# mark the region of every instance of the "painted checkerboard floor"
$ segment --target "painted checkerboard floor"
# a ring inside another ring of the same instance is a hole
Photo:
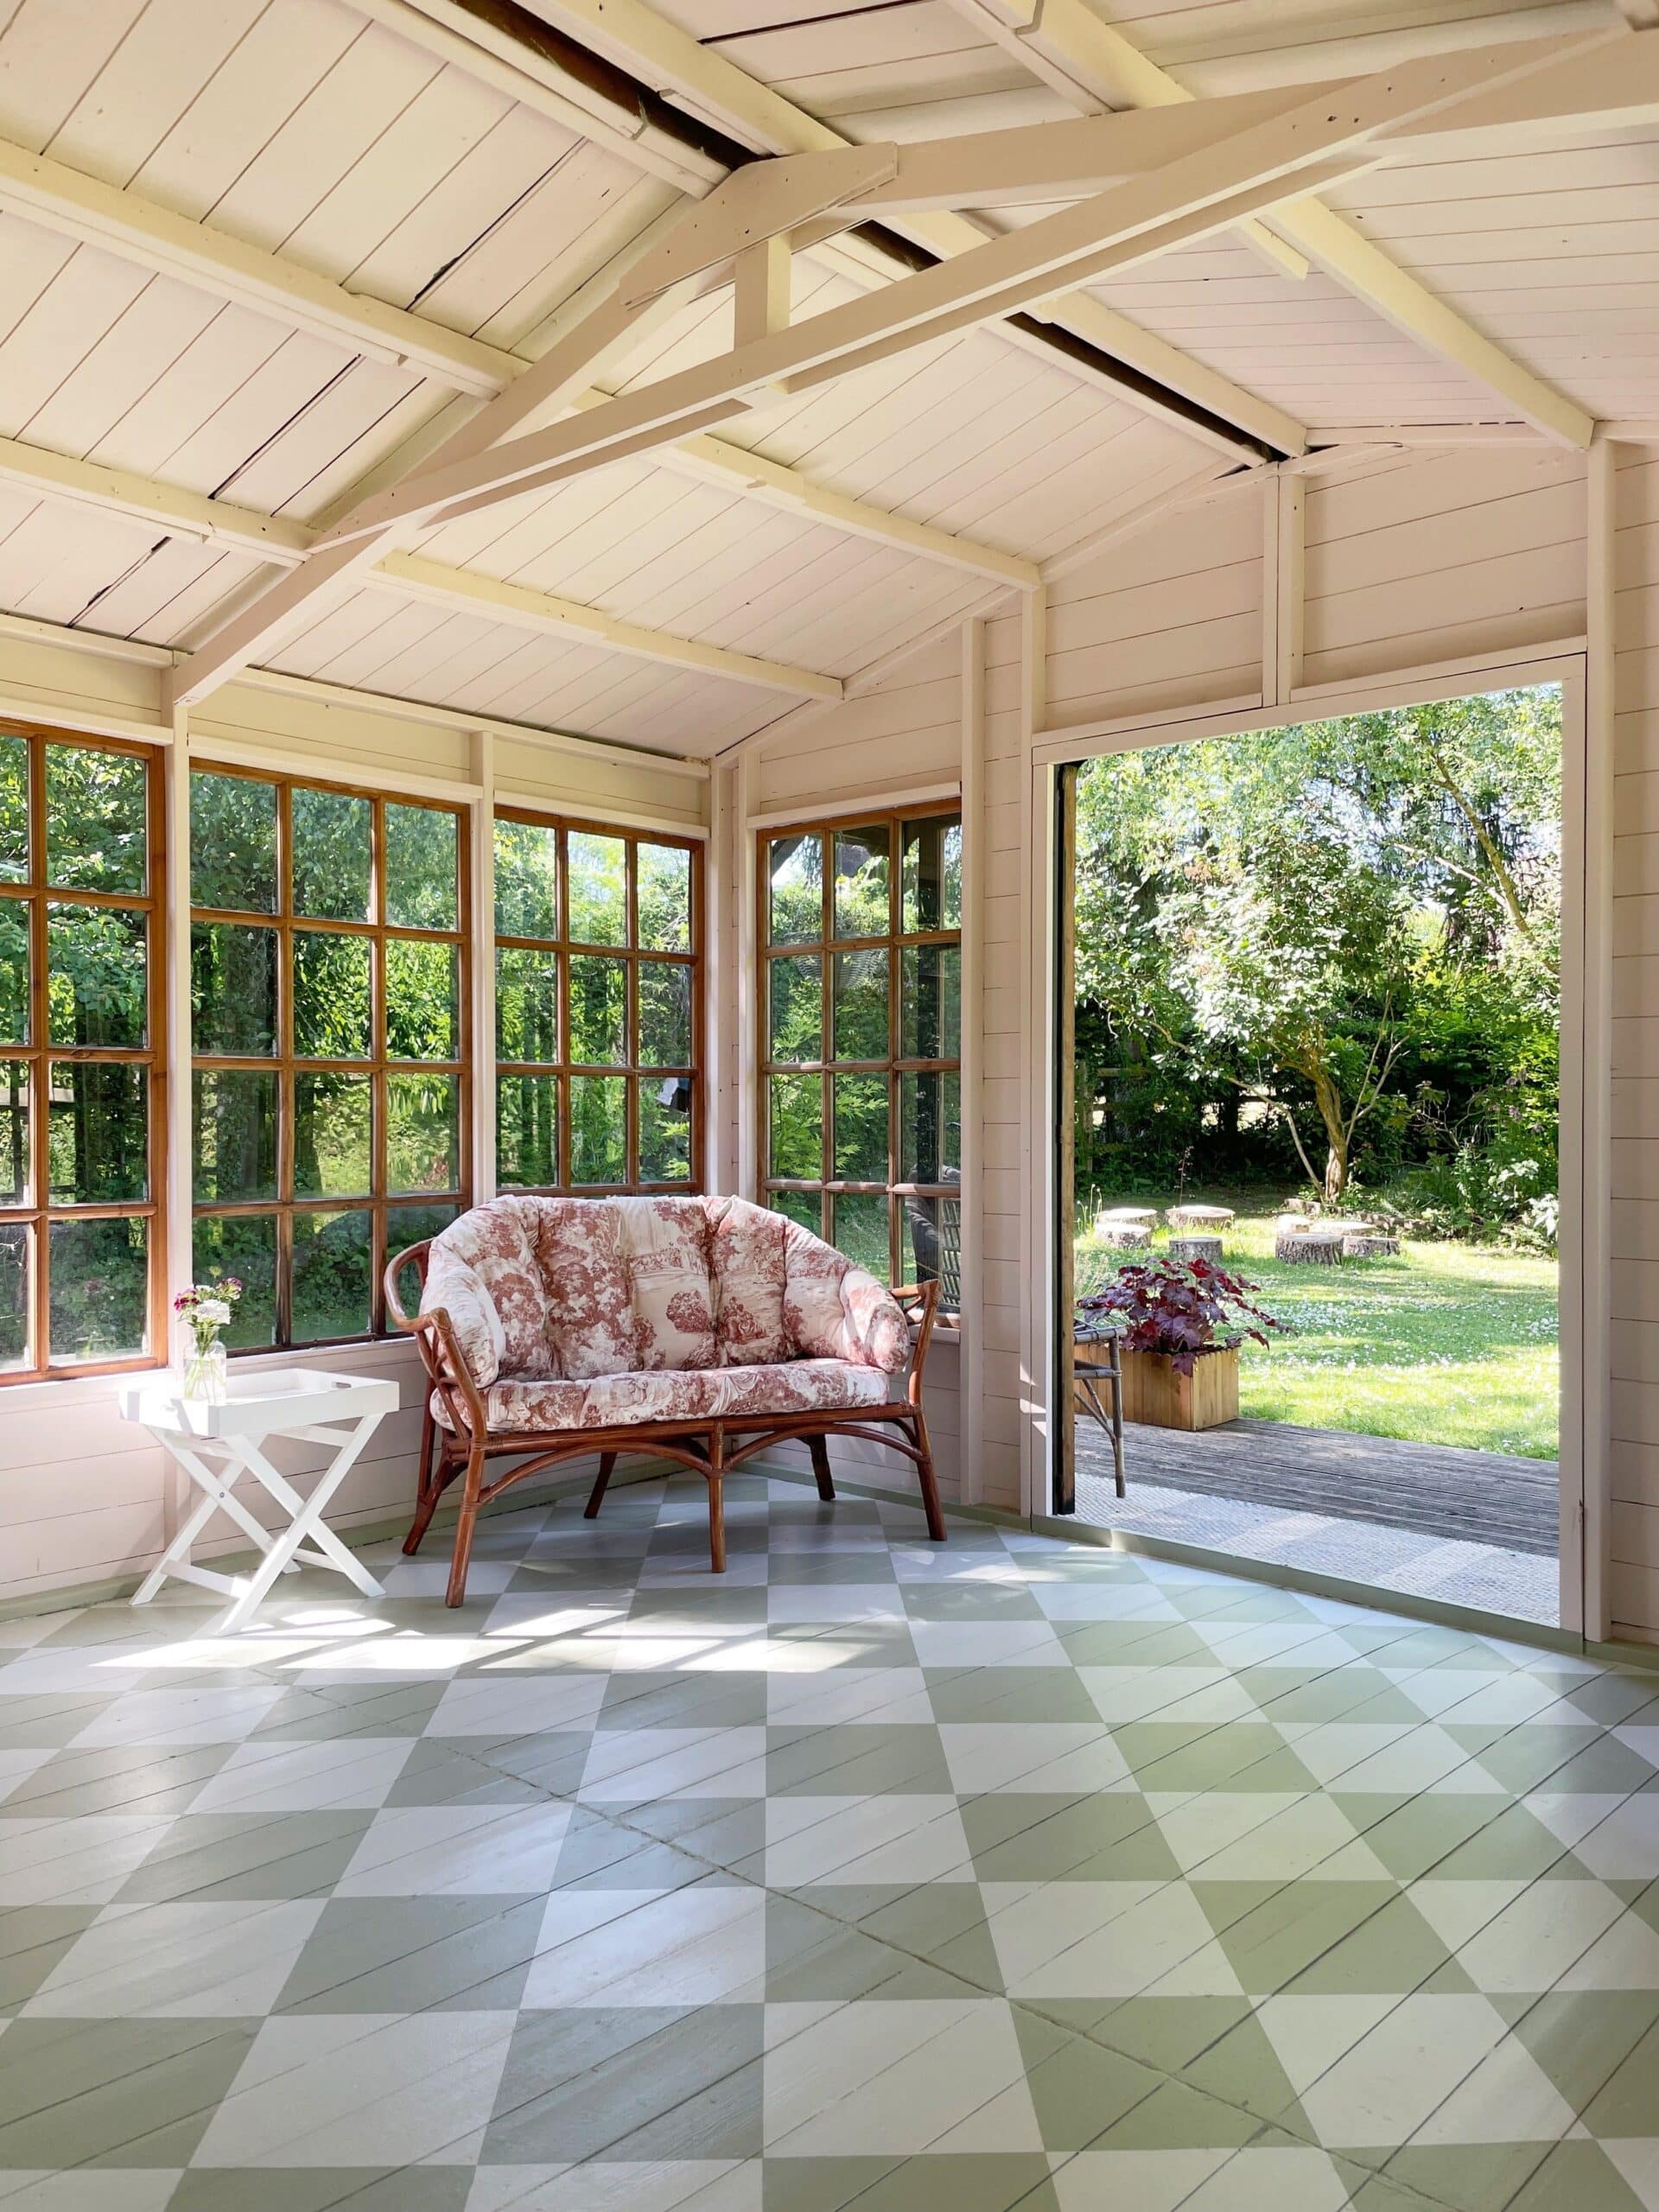
[[[700,1486],[618,1491],[595,1529],[569,1503],[485,1522],[465,1611],[441,1608],[442,1560],[385,1563],[391,1595],[374,1606],[317,1577],[291,1580],[250,1635],[213,1643],[197,1599],[0,1623],[0,2202],[54,2212],[1317,2212],[1617,2211],[1659,2207],[1659,1673],[1609,1669],[1167,1565],[961,1522],[934,1548],[910,1511],[749,1478],[729,1485],[730,1573],[709,1577]]]

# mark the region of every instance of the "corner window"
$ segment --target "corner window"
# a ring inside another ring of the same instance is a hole
[[[695,842],[643,836],[513,810],[499,812],[494,831],[497,1186],[547,1192],[695,1190],[701,1188],[701,849]]]
[[[821,1235],[887,1283],[940,1281],[946,1310],[960,1300],[961,820],[957,812],[809,824],[763,835],[760,843],[761,1154],[766,1203]]]

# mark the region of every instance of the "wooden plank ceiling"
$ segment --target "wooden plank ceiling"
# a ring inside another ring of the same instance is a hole
[[[532,359],[548,344],[559,309],[678,198],[662,175],[400,29],[391,1],[0,0],[0,139],[487,347]],[[29,456],[60,457],[296,524],[321,525],[411,460],[478,399],[397,354],[113,249],[13,204],[0,185],[0,609],[85,630],[188,648],[277,573],[251,549],[32,476]],[[664,459],[620,461],[575,481],[503,502],[410,541],[422,558],[565,600],[652,632],[842,679],[986,597],[986,575],[844,528]],[[1077,365],[990,327],[950,338],[765,408],[742,425],[741,443],[838,493],[1040,563],[1215,453]],[[1622,132],[1382,168],[1330,195],[1366,235],[1554,388],[1601,419],[1659,416],[1659,139]],[[283,645],[273,664],[332,682],[677,753],[713,753],[790,710],[779,690],[439,602],[374,574]],[[1308,426],[1469,423],[1505,416],[1492,394],[1317,270],[1298,283],[1230,233],[1096,287],[1104,304]],[[1077,111],[955,0],[663,0],[658,12],[848,137],[912,139],[1045,120]],[[1607,0],[1090,0],[1096,13],[1201,95],[1382,67],[1396,56],[1611,23]],[[730,300],[720,292],[658,325],[607,377],[623,390],[713,355],[730,342]],[[797,260],[796,313],[834,306],[870,280],[833,253]]]

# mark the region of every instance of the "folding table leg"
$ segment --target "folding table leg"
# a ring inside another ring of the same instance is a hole
[[[279,1533],[264,1560],[220,1624],[224,1633],[243,1626],[264,1599],[276,1577],[308,1541],[315,1544],[322,1562],[343,1573],[365,1596],[383,1597],[381,1585],[323,1522],[322,1515],[378,1422],[374,1417],[356,1421],[330,1465],[319,1477],[308,1497],[302,1499],[291,1484],[272,1465],[256,1445],[238,1440],[236,1449],[244,1466],[293,1516],[287,1529]]]
[[[156,1564],[135,1592],[131,1601],[136,1605],[150,1602],[164,1582],[180,1565],[188,1566],[193,1545],[217,1512],[222,1511],[245,1532],[260,1552],[268,1556],[273,1546],[273,1537],[254,1515],[234,1497],[233,1488],[237,1470],[233,1462],[228,1476],[217,1472],[201,1457],[164,1432],[149,1431],[185,1473],[190,1483],[203,1494],[181,1527]]]

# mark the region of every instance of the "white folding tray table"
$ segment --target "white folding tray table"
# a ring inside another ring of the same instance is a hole
[[[234,1600],[219,1627],[227,1632],[245,1626],[280,1574],[307,1564],[343,1573],[365,1597],[384,1596],[378,1582],[324,1522],[326,1510],[381,1421],[398,1406],[397,1382],[296,1368],[232,1375],[226,1402],[216,1404],[185,1398],[177,1375],[159,1375],[128,1384],[120,1391],[121,1413],[144,1427],[202,1494],[130,1602],[147,1604],[170,1576],[225,1595]],[[232,1577],[192,1562],[191,1548],[216,1512],[224,1512],[264,1555],[251,1578]],[[334,1454],[304,1497],[266,1457],[265,1446],[277,1437],[327,1446]],[[270,1530],[233,1493],[243,1475],[251,1476],[289,1517],[286,1525]]]

